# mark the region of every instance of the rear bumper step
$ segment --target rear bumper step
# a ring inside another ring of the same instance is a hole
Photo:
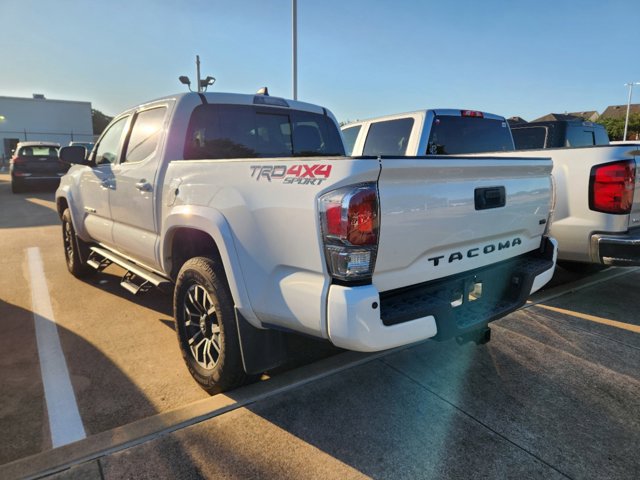
[[[429,315],[434,316],[437,324],[436,340],[445,340],[485,328],[489,322],[499,318],[515,310],[524,305],[531,292],[536,277],[554,266],[553,258],[554,247],[547,238],[544,247],[540,250],[493,265],[443,279],[433,281],[403,289],[380,293],[381,318],[384,325],[389,326],[396,325]]]

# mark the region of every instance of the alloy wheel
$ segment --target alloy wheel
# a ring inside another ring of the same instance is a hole
[[[207,369],[213,369],[218,362],[221,350],[221,332],[214,303],[206,289],[198,284],[192,284],[186,293],[184,301],[184,323],[187,343],[192,356],[201,367]]]

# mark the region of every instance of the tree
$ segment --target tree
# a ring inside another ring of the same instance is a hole
[[[606,118],[600,117],[597,122],[605,126],[610,139],[611,140],[623,140],[625,120],[625,117],[619,118],[612,118],[608,117]],[[629,116],[627,139],[638,139],[640,135],[640,114],[636,113]]]
[[[92,108],[92,114],[93,134],[97,136],[101,134],[109,123],[110,123],[113,118],[104,114],[100,111]]]

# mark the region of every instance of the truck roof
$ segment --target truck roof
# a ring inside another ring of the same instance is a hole
[[[350,122],[344,125],[343,128],[349,127],[351,126],[373,121],[390,120],[411,116],[420,115],[425,117],[428,112],[432,112],[438,116],[462,116],[462,112],[466,112],[471,111],[479,113],[483,118],[506,121],[505,117],[490,113],[474,110],[442,108],[436,109],[423,109],[407,112],[395,114],[376,117]]]
[[[267,106],[273,106],[285,108],[289,108],[321,114],[328,112],[324,107],[304,102],[262,94],[245,94],[221,92],[206,92],[202,93],[192,92],[184,92],[159,98],[143,103],[153,103],[164,100],[173,100],[177,102],[187,97],[200,96],[208,103],[213,104],[226,104],[249,105],[261,104]],[[130,109],[139,108],[139,104]]]

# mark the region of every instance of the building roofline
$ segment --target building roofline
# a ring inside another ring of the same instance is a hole
[[[58,99],[40,98],[20,97],[4,96],[0,96],[0,100],[6,99],[11,100],[17,100],[39,102],[51,102],[68,103],[72,103],[87,104],[91,105],[90,101],[66,100]]]

